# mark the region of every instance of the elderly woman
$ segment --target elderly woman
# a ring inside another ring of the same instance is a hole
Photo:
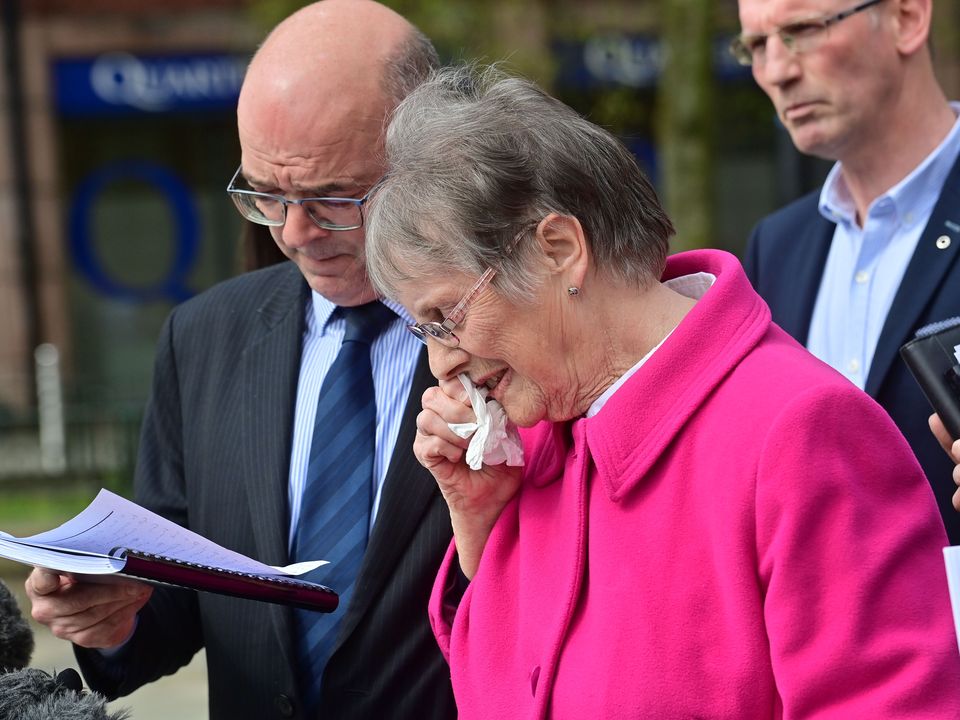
[[[672,225],[630,153],[616,140],[528,82],[488,70],[446,69],[404,101],[390,125],[386,147],[390,169],[368,218],[368,260],[373,283],[405,305],[418,323],[410,328],[425,341],[439,386],[425,392],[414,453],[433,473],[449,505],[455,538],[435,586],[429,609],[440,646],[448,658],[461,719],[514,718],[960,718],[960,667],[941,555],[946,539],[931,492],[904,440],[878,405],[778,329],[732,255],[706,249],[666,258]],[[467,443],[449,425],[474,420],[459,374],[486,389],[521,430],[526,465],[467,467]]]

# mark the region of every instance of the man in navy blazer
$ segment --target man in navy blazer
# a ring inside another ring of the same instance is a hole
[[[930,482],[952,543],[960,543],[960,516],[951,505],[953,464],[928,427],[931,409],[897,352],[925,324],[960,314],[960,128],[957,105],[948,102],[935,77],[927,43],[932,11],[931,0],[882,0],[818,2],[814,0],[738,0],[742,32],[730,48],[741,63],[751,66],[755,79],[769,97],[798,151],[837,161],[822,188],[763,219],[751,233],[744,264],[751,281],[770,306],[775,322],[877,400],[889,413],[911,445]]]
[[[237,110],[242,164],[229,187],[235,203],[248,219],[269,225],[273,239],[290,261],[230,279],[173,309],[158,343],[152,395],[144,419],[135,482],[136,499],[143,505],[227,547],[272,565],[289,564],[295,532],[307,522],[300,509],[321,383],[343,339],[345,322],[338,310],[378,300],[366,276],[362,216],[363,200],[385,171],[381,136],[394,106],[439,63],[430,42],[392,10],[369,0],[324,0],[300,10],[279,25],[258,50],[246,74]],[[301,634],[291,607],[136,583],[96,584],[35,570],[27,581],[34,617],[74,644],[87,684],[112,698],[176,671],[204,647],[209,681],[209,717],[213,720],[304,718],[375,718],[452,720],[456,715],[447,667],[430,630],[426,606],[436,573],[452,535],[448,510],[431,475],[416,462],[412,448],[422,392],[433,383],[423,347],[404,325],[411,321],[397,305],[386,303],[394,318],[371,344],[372,380],[376,390],[377,435],[371,484],[373,522],[351,597],[336,610],[337,633],[316,702],[308,701],[306,672],[296,653]]]

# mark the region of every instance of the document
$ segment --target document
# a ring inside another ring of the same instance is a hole
[[[958,643],[958,648],[960,648],[960,546],[948,546],[943,549],[949,591]]]
[[[323,565],[325,561],[304,562],[282,567],[270,566],[223,547],[103,488],[91,504],[77,515],[55,529],[20,539],[0,531],[0,557],[30,565],[90,578],[121,575],[205,591],[329,612],[336,609],[339,600],[336,591],[296,577]]]

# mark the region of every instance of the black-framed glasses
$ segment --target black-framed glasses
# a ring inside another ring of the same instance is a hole
[[[730,45],[730,51],[739,64],[746,66],[761,65],[765,62],[767,41],[772,34],[777,35],[781,42],[791,55],[813,51],[826,39],[829,27],[849,17],[878,4],[881,0],[867,0],[855,6],[832,15],[820,16],[793,21],[778,28],[771,34],[757,34],[743,33],[734,38]]]
[[[379,183],[372,188],[361,198],[315,197],[293,200],[280,195],[255,191],[249,188],[236,187],[239,182],[244,182],[241,165],[237,170],[227,187],[227,192],[242,216],[257,224],[268,226],[283,226],[286,220],[287,205],[299,205],[316,225],[322,228],[336,231],[351,230],[363,227],[363,206],[369,199]]]
[[[452,332],[463,320],[470,304],[488,285],[498,270],[489,266],[475,284],[463,297],[449,314],[440,323],[436,321],[410,324],[405,327],[425,344],[431,338],[448,347],[459,347],[459,338]],[[529,228],[528,225],[514,237],[507,249],[507,255],[511,252]]]

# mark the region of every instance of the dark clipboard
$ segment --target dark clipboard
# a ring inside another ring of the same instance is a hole
[[[900,354],[930,404],[940,417],[953,440],[960,439],[960,362],[956,355],[960,346],[960,316],[926,326],[917,331],[916,337],[900,347]]]
[[[139,579],[241,598],[288,605],[303,609],[324,612],[332,612],[337,609],[339,601],[338,594],[330,588],[314,583],[290,577],[256,575],[179,561],[175,559],[127,549],[118,549],[116,555],[125,560],[124,567],[118,574]]]

